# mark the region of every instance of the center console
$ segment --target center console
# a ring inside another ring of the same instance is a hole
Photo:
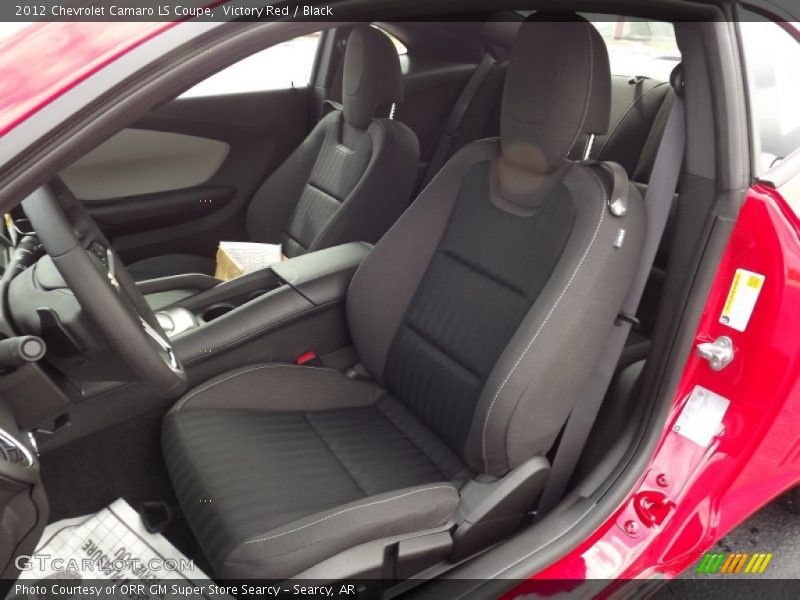
[[[332,304],[340,303],[344,300],[352,276],[372,247],[364,243],[349,243],[285,260],[267,269],[260,270],[223,283],[206,275],[183,275],[141,282],[138,287],[146,297],[174,293],[177,300],[157,310],[155,314],[183,362],[188,364],[244,343],[266,331]]]
[[[292,363],[313,349],[327,367],[345,370],[357,362],[347,324],[344,301],[353,275],[372,248],[367,243],[350,243],[286,260],[270,267],[224,282],[205,275],[191,274],[139,282],[136,287],[145,295],[183,364],[191,388],[230,370],[255,363]],[[48,258],[44,257],[10,281],[8,292],[9,305],[14,307],[15,335],[38,336],[48,345],[44,359],[25,362],[5,372],[0,380],[0,393],[9,399],[20,428],[36,431],[40,447],[53,448],[96,431],[166,408],[173,402],[136,383],[136,378],[96,332]],[[26,337],[6,342],[22,343]]]

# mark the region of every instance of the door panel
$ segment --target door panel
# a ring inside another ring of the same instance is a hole
[[[116,140],[110,140],[62,173],[62,178],[78,198],[86,201],[87,208],[113,242],[124,261],[129,262],[173,252],[187,252],[212,257],[220,240],[245,239],[244,216],[248,202],[259,185],[300,143],[310,129],[309,116],[310,90],[305,87],[218,96],[178,98],[145,114]],[[132,142],[133,148],[121,148],[121,142]],[[110,156],[102,156],[110,148]]]
[[[284,161],[313,127],[311,117],[318,101],[309,86],[247,93],[181,97],[148,112],[126,130],[62,173],[62,178],[93,215],[126,263],[169,253],[193,253],[213,258],[219,241],[247,239],[244,224],[247,205],[260,184]],[[419,137],[422,151],[420,173],[432,154],[449,113],[475,66],[443,59],[402,57],[405,85],[405,100],[397,108],[397,118],[411,127]]]
[[[124,129],[87,154],[60,174],[62,179],[78,199],[90,201],[168,191],[200,185],[209,179],[217,171],[231,149],[227,143],[217,140],[176,133],[138,129]]]
[[[207,216],[230,203],[236,192],[236,188],[231,186],[198,186],[188,189],[96,201],[86,204],[89,212],[104,232],[112,237],[148,231],[179,224]]]

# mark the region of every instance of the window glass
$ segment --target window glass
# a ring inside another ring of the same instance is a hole
[[[669,23],[620,17],[616,18],[597,15],[585,15],[598,30],[606,43],[608,49],[611,71],[614,75],[643,76],[664,81],[668,80],[671,72],[681,59],[675,37],[673,24]]]
[[[298,87],[304,87],[310,84],[315,57],[319,44],[321,32],[314,32],[276,45],[254,54],[205,79],[182,94],[181,98],[205,96],[212,96]]]
[[[407,54],[407,47],[398,39],[393,35],[380,27],[376,25],[371,26],[377,29],[386,35],[390,39],[394,46],[397,52],[400,56]]]
[[[750,93],[750,107],[758,158],[757,170],[763,172],[800,147],[800,111],[797,106],[800,101],[800,45],[784,27],[798,27],[798,24],[779,24],[762,20],[741,22],[740,27],[744,51],[744,59]]]

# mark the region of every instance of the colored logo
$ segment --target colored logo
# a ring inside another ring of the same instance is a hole
[[[704,574],[724,574],[755,573],[759,574],[764,573],[773,556],[773,553],[718,553],[710,552],[705,554],[702,560],[698,566],[696,572]]]

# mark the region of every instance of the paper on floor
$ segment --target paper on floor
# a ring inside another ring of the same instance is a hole
[[[131,595],[121,593],[122,583],[144,583],[144,594],[136,594],[136,600],[159,599],[164,597],[158,593],[158,584],[162,582],[168,586],[175,583],[196,584],[206,590],[210,581],[206,575],[162,536],[146,531],[137,512],[120,498],[94,515],[64,520],[51,524],[45,529],[41,542],[30,562],[30,569],[22,571],[17,584],[47,583],[41,580],[58,580],[85,584],[89,590],[72,598],[94,597],[90,587],[116,583],[118,588],[114,594],[102,593],[99,598],[116,597],[130,599]],[[15,592],[13,588],[9,597],[38,598],[37,594]],[[199,599],[219,596],[199,594],[191,597]]]

